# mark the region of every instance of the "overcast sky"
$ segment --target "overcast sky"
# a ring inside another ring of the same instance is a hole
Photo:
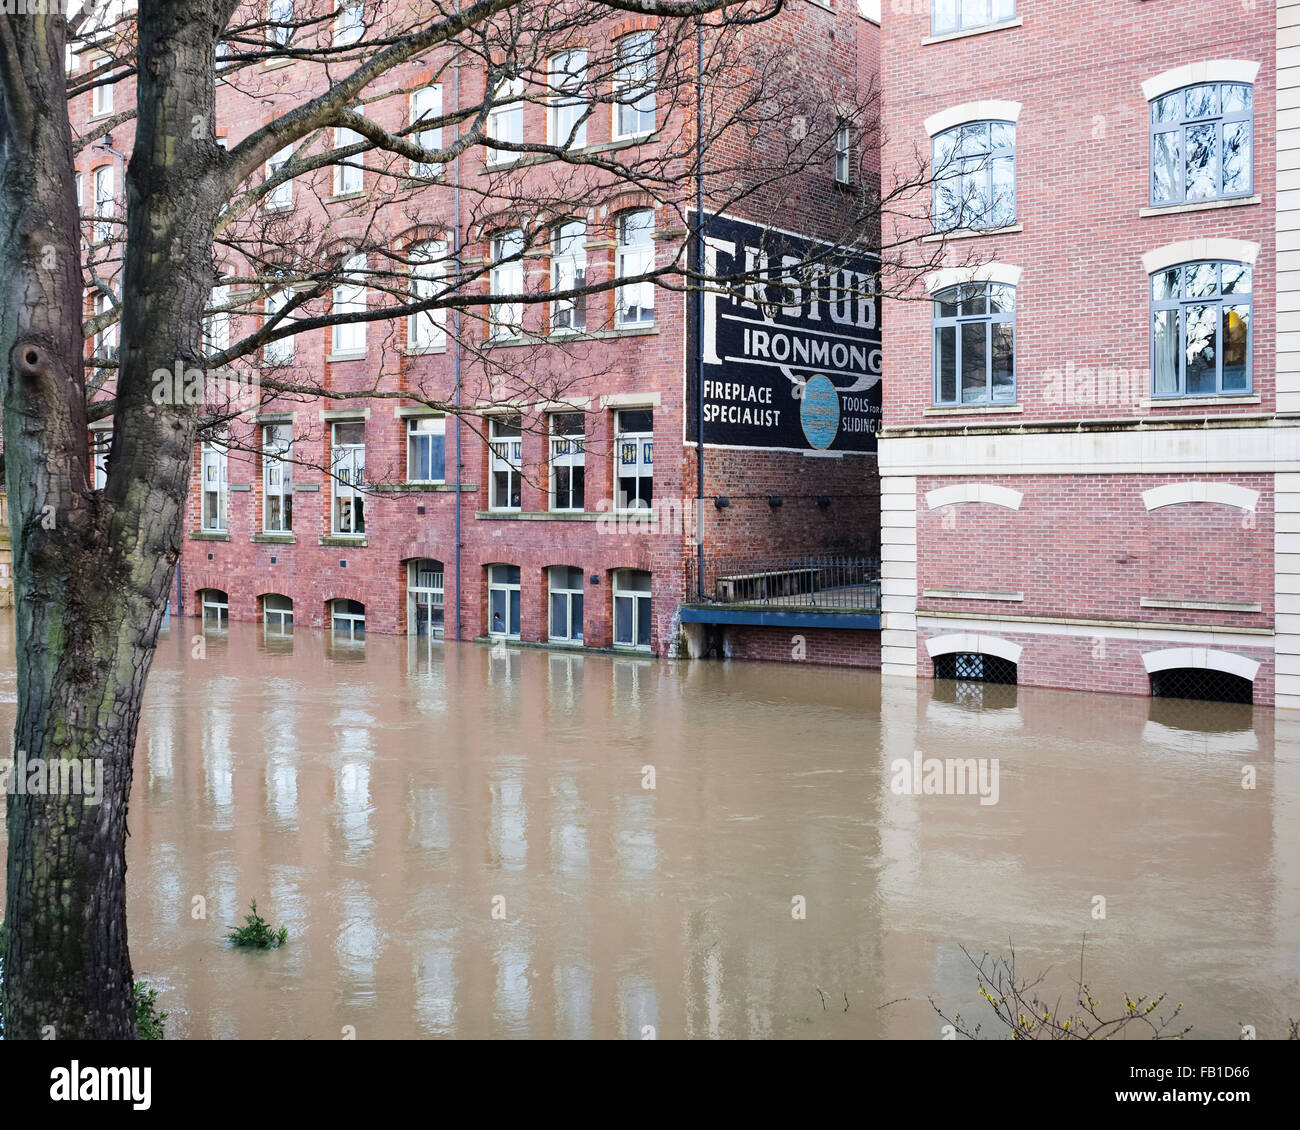
[[[859,0],[859,8],[862,14],[877,21],[881,19],[881,0]]]

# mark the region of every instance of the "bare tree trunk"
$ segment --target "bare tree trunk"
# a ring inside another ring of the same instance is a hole
[[[75,1039],[135,1038],[136,1032],[125,908],[126,815],[140,706],[172,571],[178,557],[195,430],[194,409],[151,403],[153,370],[200,366],[200,325],[212,284],[211,239],[217,208],[213,72],[214,40],[226,17],[225,2],[142,0],[139,9],[138,129],[127,177],[128,211],[118,398],[107,489],[90,490],[82,357],[82,285],[65,86],[63,20],[56,16],[6,20],[0,34],[3,115],[0,119],[0,354],[5,358],[4,423],[14,562],[19,682],[15,748],[31,758],[102,766],[102,799],[94,805],[82,794],[14,792],[6,799],[9,830],[3,1004],[7,1037]]]

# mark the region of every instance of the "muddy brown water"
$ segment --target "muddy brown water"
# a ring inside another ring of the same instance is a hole
[[[859,671],[731,662],[679,663],[375,636],[349,644],[303,629],[282,640],[244,623],[207,636],[196,658],[193,620],[165,632],[149,684],[136,761],[128,859],[130,938],[136,973],[159,988],[171,1038],[613,1037],[940,1037],[942,1024],[928,1000],[987,1022],[964,952],[1016,950],[1018,965],[1069,996],[1086,934],[1086,977],[1096,998],[1168,992],[1199,1036],[1282,1036],[1287,1016],[1300,1016],[1300,722],[1266,709],[897,680]],[[901,795],[896,765],[922,757],[998,760],[997,804],[969,795]],[[221,938],[254,897],[267,918],[290,929],[285,948],[263,954],[232,950]],[[12,614],[0,617],[0,726],[12,734],[15,689]],[[1244,766],[1255,768],[1255,789],[1242,788]]]

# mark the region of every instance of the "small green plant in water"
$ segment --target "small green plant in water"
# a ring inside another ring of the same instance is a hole
[[[156,1007],[157,990],[149,988],[144,981],[134,983],[134,992],[138,1035],[141,1040],[162,1040],[164,1036],[164,1028],[168,1013],[158,1011]]]
[[[226,939],[236,946],[263,949],[273,949],[283,945],[287,939],[287,927],[283,926],[274,931],[258,913],[254,899],[250,903],[251,913],[245,917],[245,925],[232,928]]]

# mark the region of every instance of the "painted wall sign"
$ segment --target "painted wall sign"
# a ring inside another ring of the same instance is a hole
[[[871,291],[877,260],[861,251],[841,249],[819,240],[762,227],[723,215],[708,218],[704,243],[706,274],[721,279],[744,273],[763,280],[737,284],[725,293],[705,293],[703,325],[704,441],[714,445],[808,451],[875,452],[881,414],[879,303]],[[689,344],[687,366],[687,441],[696,438],[697,368],[700,332],[694,300],[689,303]]]

